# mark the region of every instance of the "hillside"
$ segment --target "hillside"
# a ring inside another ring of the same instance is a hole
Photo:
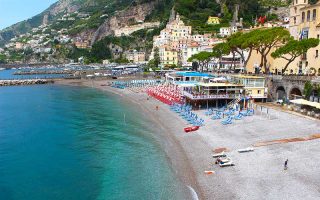
[[[12,38],[21,34],[24,34],[30,31],[34,28],[41,26],[39,25],[50,23],[54,21],[64,12],[70,12],[70,13],[78,10],[81,6],[80,7],[80,2],[73,0],[60,0],[59,2],[55,3],[52,5],[47,9],[41,13],[31,18],[21,22],[15,24],[0,31],[0,46],[1,46],[7,42]]]
[[[239,16],[243,18],[246,23],[250,24],[255,17],[265,13],[267,11],[258,0],[215,0],[217,1],[209,0],[135,0],[131,1],[125,0],[60,0],[38,15],[27,20],[16,24],[1,31],[0,32],[0,46],[7,42],[12,38],[18,35],[31,31],[31,29],[39,26],[43,24],[52,24],[53,28],[60,29],[65,28],[69,28],[71,34],[74,34],[89,30],[94,31],[104,24],[104,27],[100,28],[100,32],[108,26],[108,21],[112,20],[113,16],[124,18],[130,16],[130,12],[136,7],[140,5],[140,7],[149,8],[146,12],[144,8],[141,18],[145,17],[145,21],[159,20],[163,22],[167,20],[172,6],[175,5],[176,10],[183,16],[186,23],[191,25],[196,29],[202,30],[209,15],[218,15],[222,11],[220,4],[225,3],[229,10],[228,14],[232,13],[235,4],[240,4]],[[70,22],[57,22],[58,18],[68,13],[71,14],[77,11],[91,16],[88,20],[80,19]],[[110,33],[105,29],[100,35],[98,34],[97,39],[103,38],[104,34],[109,35]],[[265,2],[274,2],[270,0],[262,0],[263,4],[269,5]],[[119,22],[127,24],[134,23],[134,21]]]
[[[12,49],[10,53],[15,55],[8,60],[17,61],[24,55],[29,55],[22,51],[14,49],[15,42],[21,42],[30,46],[33,50],[28,49],[28,52],[34,52],[34,47],[40,46],[42,48],[36,57],[31,53],[29,59],[38,60],[45,60],[49,59],[54,61],[61,62],[65,59],[70,58],[76,58],[80,55],[94,55],[92,61],[101,61],[101,58],[116,59],[120,56],[115,55],[127,50],[134,49],[141,50],[149,53],[152,47],[152,40],[153,36],[158,34],[165,25],[168,20],[172,7],[181,14],[183,21],[188,25],[192,25],[194,33],[210,33],[217,32],[221,26],[228,25],[232,17],[236,4],[239,5],[239,18],[243,18],[245,26],[250,26],[254,21],[257,16],[265,15],[271,7],[270,4],[275,5],[274,1],[282,3],[285,1],[279,0],[263,0],[259,1],[255,0],[60,0],[38,15],[30,19],[19,23],[0,31],[0,47],[10,43]],[[114,38],[116,32],[129,26],[141,26],[144,22],[161,24],[159,25],[141,29],[123,37]],[[206,22],[209,16],[219,16],[222,20],[222,24],[218,25],[207,25]],[[86,44],[93,47],[91,51],[84,49],[81,50],[74,47],[76,41]],[[52,57],[43,56],[42,51],[48,51]],[[100,54],[101,49],[107,49],[102,56],[94,56]]]

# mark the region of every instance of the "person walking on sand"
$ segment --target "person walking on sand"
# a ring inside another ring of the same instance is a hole
[[[284,164],[284,170],[287,170],[288,168],[288,159],[287,159]]]

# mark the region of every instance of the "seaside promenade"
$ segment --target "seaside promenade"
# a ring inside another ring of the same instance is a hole
[[[159,141],[167,154],[174,170],[183,183],[196,191],[199,199],[302,199],[317,199],[320,195],[319,187],[320,183],[320,177],[317,169],[320,167],[319,150],[320,139],[306,140],[297,139],[309,137],[320,133],[320,121],[295,115],[270,108],[267,114],[256,109],[255,115],[243,119],[233,124],[225,126],[218,121],[213,120],[204,114],[205,110],[196,110],[195,113],[205,120],[205,125],[198,131],[186,134],[182,129],[190,125],[177,114],[171,111],[168,106],[152,98],[148,98],[143,89],[137,90],[111,88],[105,85],[107,81],[87,81],[65,80],[59,83],[73,85],[92,87],[119,95],[123,101],[131,102],[135,106],[140,107],[142,112],[154,121],[153,125],[159,137]],[[228,156],[232,158],[235,167],[220,168],[212,157],[213,151],[219,148],[226,148]],[[252,146],[256,146],[254,152],[244,153],[238,153],[238,149],[246,148]],[[269,142],[275,140],[288,141],[296,138],[297,142],[280,142],[273,144]],[[288,170],[284,170],[284,162],[288,158]],[[203,172],[210,169],[216,173],[208,175]]]

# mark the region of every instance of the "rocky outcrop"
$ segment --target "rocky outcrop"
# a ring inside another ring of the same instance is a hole
[[[49,9],[50,14],[54,16],[62,12],[66,11],[68,13],[72,13],[80,9],[81,7],[80,3],[77,3],[73,0],[60,0],[50,8]]]
[[[276,14],[280,20],[282,20],[286,17],[289,17],[289,7],[277,7],[279,8],[274,9],[276,8],[271,8],[269,12],[271,14]]]
[[[114,31],[134,23],[139,23],[144,21],[147,15],[149,15],[155,7],[156,1],[152,1],[147,3],[141,4],[135,6],[131,6],[124,10],[117,13],[113,16],[107,19],[97,30],[93,35],[91,39],[91,44],[93,44],[97,41],[109,35],[115,34],[114,33]]]

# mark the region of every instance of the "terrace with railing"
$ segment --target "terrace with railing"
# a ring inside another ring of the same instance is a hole
[[[190,93],[184,90],[183,95],[186,97],[192,100],[206,100],[223,99],[232,99],[241,98],[241,95],[239,94],[212,94],[196,93]]]

